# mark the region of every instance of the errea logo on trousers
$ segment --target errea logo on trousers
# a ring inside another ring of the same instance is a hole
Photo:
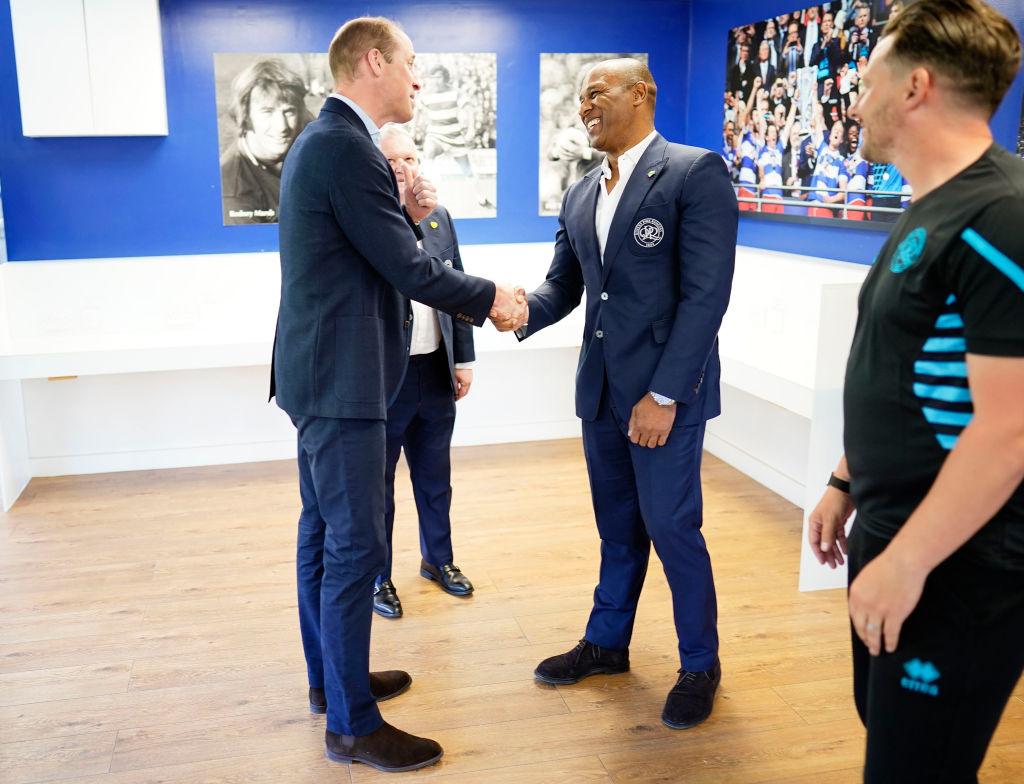
[[[901,688],[933,697],[939,696],[939,688],[935,683],[941,675],[938,669],[930,662],[923,662],[919,659],[915,658],[903,664],[906,675],[900,681]]]

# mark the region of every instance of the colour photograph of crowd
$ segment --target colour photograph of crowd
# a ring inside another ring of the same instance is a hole
[[[833,220],[893,222],[910,201],[910,187],[892,164],[870,164],[859,154],[861,129],[852,113],[859,98],[860,77],[887,21],[899,12],[902,0],[841,0],[814,6],[732,29],[728,37],[722,149],[721,154],[730,171],[742,211]]]

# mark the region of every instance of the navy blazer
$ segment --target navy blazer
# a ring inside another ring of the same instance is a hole
[[[423,236],[422,244],[425,251],[445,264],[459,271],[463,271],[458,242],[451,216],[443,206],[439,207],[420,224]],[[448,314],[442,311],[437,311],[442,345],[446,352],[452,383],[453,394],[457,388],[454,373],[456,363],[466,363],[475,361],[474,340],[471,326],[463,321],[454,319]]]
[[[407,297],[452,314],[463,323],[482,327],[493,304],[496,286],[490,281],[458,272],[417,247],[417,236],[401,208],[394,174],[358,116],[343,102],[329,97],[318,118],[306,126],[288,153],[282,172],[280,218],[281,297],[271,371],[271,395],[291,415],[385,420],[388,404],[397,393],[406,368],[410,321]]]
[[[717,152],[670,143],[659,135],[649,145],[627,183],[611,225],[602,266],[595,224],[599,187],[604,187],[599,167],[568,189],[561,209],[553,259],[545,282],[529,296],[529,323],[521,337],[526,337],[566,316],[580,303],[584,288],[587,293],[586,318],[577,375],[576,414],[589,422],[596,418],[605,376],[617,411],[626,418],[643,396],[653,391],[678,401],[675,426],[694,424],[720,414],[720,368],[717,335],[730,298],[737,234],[738,206],[726,166]]]

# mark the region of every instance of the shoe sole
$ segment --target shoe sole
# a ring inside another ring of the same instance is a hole
[[[708,715],[696,721],[685,723],[678,723],[672,722],[665,718],[664,713],[661,718],[662,723],[669,728],[679,730],[691,728],[699,725],[706,721],[711,716],[710,711]],[[714,697],[717,692],[718,687],[716,686],[715,691],[712,696],[712,708],[713,706]]]
[[[605,674],[608,675],[623,674],[629,671],[629,664],[622,668],[610,668],[608,667],[594,670],[578,678],[556,678],[544,675],[535,670],[534,675],[535,679],[551,685],[569,685],[577,683],[584,679],[593,675]]]
[[[420,576],[430,581],[437,583],[441,589],[450,595],[458,597],[467,597],[473,594],[473,589],[463,592],[456,592],[449,589],[439,580],[434,576],[428,572],[421,570]]]
[[[393,699],[405,693],[411,688],[412,683],[411,680],[400,689],[388,695],[374,699],[378,703]],[[309,711],[311,714],[322,715],[326,713],[326,706],[323,707],[309,703]]]
[[[443,751],[431,759],[408,766],[396,767],[388,767],[370,761],[336,753],[325,748],[325,755],[328,760],[338,763],[346,764],[359,763],[367,765],[376,769],[382,772],[404,772],[416,770],[435,764],[443,758]]]
[[[403,612],[393,613],[386,613],[374,607],[373,610],[374,613],[383,618],[390,619],[397,619],[403,617]]]

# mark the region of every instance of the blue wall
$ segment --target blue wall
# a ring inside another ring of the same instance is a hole
[[[323,0],[161,0],[170,136],[163,138],[97,138],[33,139],[22,137],[9,4],[0,0],[0,168],[10,259],[17,260],[258,251],[277,249],[277,226],[222,227],[213,70],[213,52],[325,51],[334,30],[347,18],[369,12],[391,16],[402,23],[420,51],[495,51],[498,56],[498,218],[460,221],[460,238],[466,243],[544,241],[553,239],[556,220],[537,216],[537,196],[539,53],[572,51],[647,51],[660,85],[658,126],[669,138],[685,139],[689,0],[632,0],[627,6],[578,0],[476,0],[472,2],[327,2]]]
[[[814,3],[785,0],[694,0],[692,7],[692,31],[687,123],[688,143],[718,150],[721,145],[722,99],[726,75],[726,33],[731,28],[809,6]],[[739,243],[745,245],[870,264],[886,239],[884,233],[862,229],[787,223],[762,218],[745,217],[740,220]],[[993,130],[997,141],[1012,150],[1016,148],[1024,79],[1019,76],[993,121]],[[1024,0],[987,0],[1008,17],[1020,31],[1024,27]]]

